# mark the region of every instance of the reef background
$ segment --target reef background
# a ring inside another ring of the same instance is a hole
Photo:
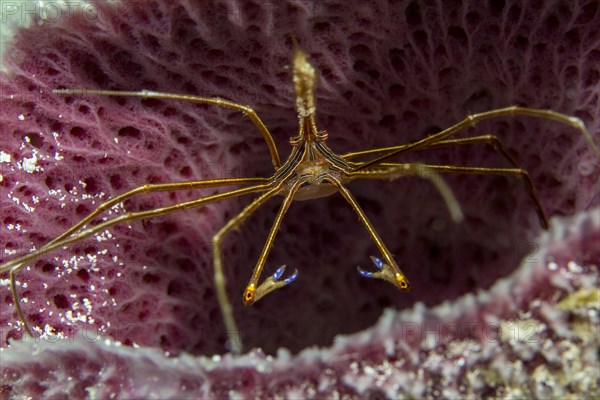
[[[415,288],[408,296],[381,282],[360,278],[355,268],[377,253],[355,216],[339,196],[293,205],[278,235],[265,275],[283,263],[300,270],[298,281],[247,309],[239,299],[279,204],[273,200],[227,240],[224,250],[230,292],[246,348],[262,348],[242,357],[201,357],[225,352],[225,338],[212,283],[211,235],[250,200],[246,198],[110,230],[110,234],[44,257],[19,274],[19,289],[28,321],[45,334],[38,344],[23,339],[6,280],[0,288],[1,369],[0,393],[10,396],[141,397],[158,392],[161,398],[220,396],[354,397],[575,396],[598,394],[598,319],[599,162],[579,132],[551,121],[520,117],[481,123],[463,135],[495,133],[532,177],[554,228],[543,234],[521,181],[500,177],[447,177],[465,212],[466,222],[453,225],[439,196],[428,183],[415,178],[351,184],[351,188]],[[45,244],[113,195],[145,183],[236,176],[266,176],[272,172],[266,147],[252,124],[241,113],[176,102],[51,94],[53,88],[155,90],[224,97],[254,107],[275,137],[283,157],[288,153],[287,139],[297,131],[289,66],[292,50],[290,34],[295,35],[321,74],[318,102],[318,125],[329,132],[329,146],[340,152],[409,142],[454,124],[470,113],[516,104],[552,109],[582,118],[597,141],[600,131],[600,10],[597,2],[513,3],[358,2],[353,5],[331,2],[153,2],[96,3],[53,19],[49,9],[27,29],[18,29],[2,54],[0,230],[4,261]],[[507,166],[487,145],[443,149],[411,155],[406,160],[455,165]],[[209,190],[152,195],[126,202],[129,211],[205,196]]]

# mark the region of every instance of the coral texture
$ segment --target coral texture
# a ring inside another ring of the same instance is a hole
[[[375,248],[355,216],[340,196],[293,204],[276,239],[265,275],[283,263],[300,270],[298,281],[246,309],[240,298],[280,202],[272,200],[226,240],[223,251],[228,287],[245,345],[273,355],[281,346],[294,353],[312,345],[329,346],[336,336],[370,328],[322,351],[308,350],[296,357],[283,351],[276,360],[256,351],[237,360],[228,355],[212,362],[189,356],[223,354],[225,338],[212,280],[211,236],[249,201],[247,197],[151,220],[116,226],[107,233],[42,257],[17,276],[26,319],[41,332],[75,338],[61,343],[16,343],[22,336],[8,285],[0,286],[0,338],[4,346],[0,391],[50,396],[55,393],[146,397],[149,389],[164,386],[163,398],[211,394],[363,395],[448,397],[470,394],[544,394],[544,377],[551,376],[568,394],[597,390],[597,381],[565,385],[574,376],[569,368],[597,366],[597,354],[590,356],[586,347],[595,345],[577,327],[593,326],[597,306],[582,316],[583,305],[561,312],[556,302],[574,291],[582,296],[595,285],[600,257],[592,244],[598,237],[597,207],[599,162],[578,131],[552,121],[519,117],[483,122],[462,135],[495,134],[530,174],[549,215],[570,215],[551,236],[535,240],[541,229],[521,181],[507,177],[447,176],[463,208],[466,222],[453,225],[439,196],[429,183],[412,177],[391,182],[359,182],[350,187],[415,288],[407,295],[380,281],[361,278],[355,265],[367,266]],[[223,97],[254,107],[273,134],[283,157],[289,152],[288,138],[297,131],[289,66],[294,34],[322,76],[317,94],[319,127],[328,131],[330,148],[342,152],[409,142],[456,123],[470,113],[516,104],[552,109],[582,118],[596,139],[600,131],[599,78],[600,9],[596,1],[581,1],[539,5],[497,1],[467,5],[374,1],[353,4],[303,1],[262,2],[201,1],[94,4],[68,14],[16,31],[11,47],[3,54],[0,163],[2,262],[41,246],[85,216],[106,199],[141,184],[234,176],[268,176],[272,171],[267,149],[252,123],[240,113],[181,102],[52,94],[54,88],[152,90]],[[504,328],[490,344],[473,331],[456,338],[440,338],[428,349],[427,340],[403,338],[401,326],[422,322],[495,324]],[[475,145],[420,152],[403,159],[451,165],[508,166],[489,146]],[[106,215],[170,204],[216,192],[212,189],[138,196]],[[536,327],[536,344],[506,338],[506,331],[530,322]],[[73,378],[72,386],[54,386],[52,372],[44,379],[27,371],[58,371]],[[80,334],[96,332],[133,348],[86,342]],[[554,362],[564,350],[574,359],[572,366]],[[97,374],[126,361],[126,370]],[[44,356],[31,360],[32,346],[39,346]],[[389,312],[374,326],[385,307],[409,311]],[[556,258],[556,268],[548,268],[549,255]],[[501,367],[513,364],[511,376]]]
[[[338,338],[330,349],[308,349],[293,357],[285,350],[280,350],[274,358],[256,349],[241,357],[224,356],[194,357],[184,354],[172,359],[157,349],[127,347],[93,336],[77,336],[71,340],[14,343],[11,349],[2,353],[2,380],[11,383],[0,387],[0,393],[7,395],[19,393],[36,398],[67,394],[72,398],[155,398],[159,399],[204,398],[479,398],[597,398],[600,394],[599,347],[600,299],[598,264],[600,257],[600,209],[573,218],[553,220],[555,228],[537,240],[540,250],[537,260],[525,260],[511,276],[498,282],[489,290],[429,309],[420,304],[408,311],[398,312],[388,310],[375,326],[362,333]],[[577,248],[580,256],[595,263],[580,265],[572,260],[572,248]]]

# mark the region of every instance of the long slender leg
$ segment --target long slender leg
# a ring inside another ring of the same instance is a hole
[[[157,92],[145,90],[141,91],[123,91],[101,90],[69,89],[62,89],[60,90],[53,90],[53,93],[60,94],[83,94],[134,97],[151,98],[177,100],[208,104],[240,111],[252,121],[262,135],[269,149],[271,156],[273,165],[275,169],[279,168],[281,163],[275,143],[268,129],[254,110],[250,107],[216,97],[212,98],[171,93]]]
[[[535,209],[542,228],[547,229],[549,228],[549,222],[547,216],[538,196],[534,185],[528,173],[524,169],[518,168],[498,168],[476,167],[450,166],[442,165],[427,165],[427,167],[438,172],[443,173],[475,174],[482,175],[494,175],[515,176],[521,178],[525,185],[526,190],[532,202]]]
[[[509,155],[501,141],[494,135],[489,134],[472,137],[456,139],[449,139],[440,141],[432,144],[425,148],[417,148],[412,151],[421,150],[425,150],[433,148],[454,146],[457,145],[466,145],[480,143],[485,143],[490,145],[503,157],[512,165],[517,168],[520,168],[512,156]],[[360,156],[378,154],[402,149],[409,145],[405,144],[403,145],[373,149],[362,151],[343,154],[342,158],[347,161],[352,158]],[[362,162],[355,163],[351,163],[351,165],[358,167],[364,163]]]
[[[146,184],[117,196],[110,199],[100,205],[91,213],[59,236],[48,243],[49,245],[59,241],[71,235],[101,213],[113,206],[141,193],[145,193],[165,191],[187,190],[212,187],[242,184],[265,184],[269,182],[269,178],[230,178],[226,179],[222,179],[161,184]],[[3,269],[0,266],[0,271]]]
[[[518,168],[502,168],[472,167],[439,165],[421,164],[424,168],[441,173],[471,174],[488,175],[516,176],[522,179],[525,185],[526,189],[535,209],[542,228],[548,229],[549,223],[544,209],[542,206],[532,181],[529,175],[524,169]],[[407,164],[398,164],[386,163],[387,170],[379,171],[364,171],[368,173],[361,175],[355,175],[367,179],[388,179],[392,176],[398,175],[402,175],[403,171]]]
[[[107,209],[138,194],[151,192],[193,189],[239,184],[255,184],[266,183],[270,180],[267,178],[232,178],[228,179],[223,179],[161,184],[147,184],[112,198],[102,204],[91,213],[76,224],[38,250],[36,254],[40,255],[47,251],[49,246],[55,243],[60,242],[65,238],[70,236],[82,228],[87,223]],[[23,316],[18,298],[18,294],[16,290],[16,273],[25,265],[19,266],[11,267],[10,276],[10,284],[11,290],[16,306],[19,317],[23,322],[26,331],[31,337],[31,332]],[[8,269],[7,264],[0,265],[0,271]]]
[[[304,182],[300,180],[295,182],[289,190],[278,212],[262,251],[256,264],[249,282],[243,296],[243,301],[245,305],[250,305],[272,291],[284,286],[294,280],[297,275],[297,270],[291,277],[283,281],[279,280],[285,268],[284,266],[277,270],[274,276],[268,278],[260,285],[257,284],[269,253],[272,247],[276,234],[279,229],[284,216],[293,200],[294,196],[300,187]]]
[[[517,175],[524,181],[527,192],[536,210],[541,225],[544,229],[548,229],[548,222],[547,217],[538,197],[533,183],[528,173],[518,164],[514,158],[509,155],[501,141],[494,135],[482,135],[475,137],[443,140],[433,144],[425,148],[417,148],[413,150],[423,150],[436,147],[443,147],[457,145],[464,145],[480,143],[488,143],[515,168],[513,169],[502,168],[499,174],[496,169],[483,168],[488,172],[481,172],[481,168],[474,167],[458,167],[446,166],[446,167],[455,168],[454,173],[468,173],[512,175]],[[374,149],[363,152],[349,153],[352,157],[360,155],[373,154],[386,151],[386,148]],[[400,167],[404,167],[408,164],[392,163],[382,163],[377,166],[389,168]],[[406,147],[405,145],[387,149],[392,151]],[[453,172],[446,169],[443,165],[440,172]],[[428,170],[436,170],[430,164]],[[468,171],[461,170],[461,168],[467,168]],[[382,177],[377,179],[385,179],[388,177]],[[357,163],[360,167],[363,163]]]
[[[212,239],[213,252],[214,276],[215,283],[219,304],[226,329],[228,337],[230,349],[235,354],[241,353],[242,349],[241,339],[233,314],[232,307],[226,292],[226,279],[223,270],[221,251],[222,240],[227,233],[236,228],[254,212],[259,207],[272,197],[278,194],[281,190],[282,184],[280,183],[260,196],[247,206],[238,214],[234,217],[215,234]]]
[[[377,259],[373,259],[380,271],[376,273],[370,274],[370,276],[386,280],[402,290],[409,290],[409,283],[407,279],[395,262],[391,254],[361,208],[347,188],[335,177],[330,177],[330,181],[334,184],[356,213],[368,232],[377,247],[383,256],[385,263]]]
[[[459,203],[454,196],[453,192],[441,176],[433,169],[426,165],[414,163],[394,164],[386,163],[385,167],[369,170],[362,171],[362,170],[351,172],[346,175],[351,179],[386,179],[390,180],[405,176],[418,176],[429,180],[436,188],[442,197],[449,210],[452,219],[456,222],[462,221],[463,217],[462,211]]]
[[[261,184],[214,195],[199,199],[180,203],[174,205],[138,212],[129,212],[79,232],[79,233],[44,246],[38,250],[1,265],[1,270],[5,270],[10,269],[10,279],[11,287],[18,315],[25,327],[27,333],[32,336],[21,309],[16,290],[16,273],[26,265],[27,263],[43,254],[65,246],[83,239],[95,233],[101,232],[113,225],[123,222],[127,222],[159,216],[178,211],[201,206],[208,203],[238,196],[249,193],[267,190],[272,186],[268,184]]]
[[[551,110],[534,109],[516,106],[493,110],[468,116],[462,121],[440,132],[395,150],[389,152],[375,159],[362,164],[357,169],[365,169],[379,164],[384,161],[401,154],[407,153],[414,150],[427,147],[434,143],[441,141],[454,134],[464,129],[474,125],[480,121],[505,116],[523,115],[541,118],[549,119],[569,125],[579,130],[584,136],[596,154],[600,157],[600,149],[595,143],[591,135],[581,120],[578,118],[559,113]]]

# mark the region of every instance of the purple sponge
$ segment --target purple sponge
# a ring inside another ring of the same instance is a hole
[[[238,360],[228,355],[213,363],[194,356],[224,353],[226,336],[218,309],[212,275],[211,236],[250,201],[250,196],[154,219],[116,226],[106,233],[42,257],[18,274],[18,288],[28,322],[47,335],[39,346],[43,354],[31,359],[32,343],[16,344],[23,335],[6,281],[1,290],[0,333],[4,349],[0,391],[50,397],[58,393],[116,393],[123,397],[147,397],[143,384],[169,365],[162,398],[229,393],[299,396],[345,394],[364,396],[378,386],[386,397],[398,393],[436,397],[435,390],[457,386],[485,394],[490,380],[475,381],[468,371],[480,371],[478,361],[461,367],[455,344],[468,338],[481,346],[481,334],[471,332],[428,349],[426,339],[401,336],[403,324],[437,320],[462,326],[517,320],[539,296],[555,313],[557,300],[595,285],[600,256],[591,243],[598,238],[598,160],[578,131],[555,122],[519,116],[483,122],[462,135],[495,134],[531,176],[549,216],[574,216],[561,222],[557,232],[570,232],[562,248],[558,239],[537,239],[541,229],[522,182],[513,177],[447,176],[467,219],[455,225],[432,184],[414,177],[390,182],[356,182],[349,186],[411,282],[414,290],[405,295],[384,282],[359,277],[355,266],[369,267],[369,256],[379,254],[341,195],[291,205],[266,266],[265,277],[283,263],[300,271],[297,281],[246,309],[240,299],[281,200],[270,201],[225,240],[223,251],[229,292],[245,346],[274,354],[280,346],[294,353],[313,345],[330,346],[336,336],[371,328],[321,353],[310,349],[297,358],[281,353],[276,362],[258,351]],[[152,1],[87,6],[51,20],[40,8],[41,23],[15,31],[12,45],[3,54],[0,161],[0,236],[3,262],[40,247],[83,218],[106,199],[143,184],[227,177],[268,176],[273,172],[267,149],[254,125],[240,113],[209,106],[168,101],[53,94],[55,88],[150,90],[221,97],[252,106],[270,129],[284,158],[289,152],[288,138],[298,130],[289,68],[294,34],[321,75],[317,96],[319,128],[328,130],[330,148],[340,153],[413,141],[461,121],[467,114],[515,104],[551,109],[582,118],[597,141],[600,130],[598,81],[600,8],[594,0],[538,6],[507,2],[466,5],[374,2],[357,4],[314,2]],[[453,165],[510,167],[490,146],[476,145],[437,149],[413,154],[401,160]],[[219,191],[208,189],[138,196],[106,214],[111,216],[197,198]],[[581,266],[581,277],[553,278],[569,268],[569,261]],[[502,364],[502,346],[486,353],[490,364]],[[95,339],[97,333],[130,346],[115,348]],[[61,376],[74,378],[78,384],[62,387],[51,383]],[[386,307],[408,311],[399,315],[389,312],[373,327]],[[102,376],[99,370],[125,365],[123,371]],[[50,333],[68,337],[64,343],[50,344]],[[522,367],[534,374],[539,356]],[[555,269],[548,268],[548,253],[558,260]],[[499,374],[496,386],[513,381]],[[517,359],[519,349],[503,357]],[[261,373],[276,370],[267,381]]]

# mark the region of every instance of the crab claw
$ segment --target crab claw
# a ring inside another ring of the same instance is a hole
[[[357,266],[357,270],[360,275],[364,277],[371,278],[372,278],[374,273],[372,272],[367,271],[363,270],[360,266]]]
[[[370,257],[375,266],[380,270],[381,270],[384,268],[384,264],[382,260],[376,257],[372,256]]]
[[[263,283],[256,287],[254,283],[249,284],[244,293],[243,299],[244,305],[251,305],[267,294],[291,283],[297,278],[298,274],[297,268],[290,276],[282,280],[281,279],[286,269],[286,265],[283,265],[276,270],[274,274],[265,279]]]
[[[371,255],[371,259],[374,265],[377,267],[378,271],[366,271],[359,267],[357,267],[358,273],[362,276],[369,278],[376,278],[385,280],[391,283],[395,286],[402,290],[406,291],[410,290],[410,287],[408,281],[404,275],[397,266],[391,266],[384,262],[380,259]]]
[[[357,266],[358,273],[362,276],[369,278],[374,278],[378,277],[376,276],[377,272],[371,272],[363,270],[360,266]],[[371,255],[371,259],[380,272],[383,268],[383,262],[379,259]]]
[[[358,273],[362,276],[369,278],[376,278],[379,276],[375,275],[379,272],[371,272],[363,270],[360,266],[357,266]],[[379,258],[372,256],[371,255],[371,259],[376,267],[380,271],[384,268],[384,264]]]
[[[285,270],[286,266],[287,265],[282,265],[282,266],[278,268],[274,274],[272,275],[273,279],[273,280],[278,281],[283,274]]]
[[[282,265],[282,266],[278,268],[274,274],[272,276],[273,280],[278,282],[285,271],[286,267],[286,265]],[[293,274],[291,275],[287,278],[282,281],[285,285],[291,283],[297,278],[298,274],[298,273],[297,269],[295,269]]]
[[[287,278],[283,280],[283,282],[286,286],[287,285],[291,283],[297,278],[298,274],[298,273],[297,269],[295,269],[293,274],[291,275]]]

